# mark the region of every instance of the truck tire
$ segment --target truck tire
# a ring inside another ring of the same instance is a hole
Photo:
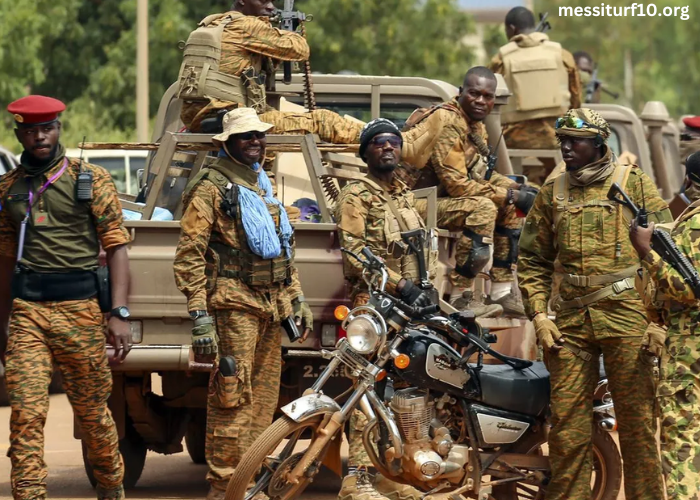
[[[188,453],[194,464],[206,464],[205,448],[206,434],[206,409],[198,409],[193,411],[192,417],[188,424],[187,430],[185,436],[185,440]]]
[[[125,470],[123,484],[125,489],[130,489],[134,488],[141,476],[145,465],[147,450],[147,445],[143,440],[136,432],[131,425],[127,425],[125,437],[119,441],[119,449],[123,458]],[[96,488],[97,482],[94,476],[93,469],[87,458],[87,447],[81,440],[82,454],[85,470],[89,481],[93,488]]]

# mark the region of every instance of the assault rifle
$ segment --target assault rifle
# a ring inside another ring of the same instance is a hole
[[[294,0],[284,0],[284,8],[281,10],[278,9],[274,19],[280,23],[280,29],[284,31],[296,31],[300,23],[304,22],[307,18],[306,14],[299,11],[294,11]],[[292,74],[292,69],[291,62],[283,62],[284,75],[283,80],[285,84],[289,84],[291,82]]]
[[[662,230],[655,229],[652,235],[651,246],[661,257],[665,261],[675,270],[679,273],[682,278],[691,288],[695,294],[696,298],[700,298],[700,277],[694,267],[684,254],[677,247],[670,234]],[[632,212],[638,223],[642,227],[648,227],[648,216],[645,208],[638,208],[621,187],[617,183],[613,183],[607,195],[608,199],[628,208]]]
[[[548,16],[548,13],[543,13],[545,14],[540,13],[539,16],[540,20],[538,24],[535,29],[535,31],[544,33],[549,30],[551,29],[551,27],[550,23],[546,20]]]
[[[606,88],[605,83],[598,79],[598,69],[597,64],[586,87],[585,103],[591,103],[594,95],[598,88],[615,99],[619,99],[619,93],[614,92]]]

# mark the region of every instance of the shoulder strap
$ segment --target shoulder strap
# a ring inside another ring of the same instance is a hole
[[[381,199],[388,207],[396,219],[402,232],[405,232],[409,230],[407,225],[403,217],[391,198],[379,184],[367,178],[360,179],[357,179],[363,182],[371,188],[370,190]]]
[[[617,183],[624,189],[626,189],[626,185],[630,174],[632,169],[632,165],[626,164],[616,164],[616,168],[612,175],[612,183]],[[631,221],[633,217],[632,212],[626,207],[621,207],[622,209],[623,218],[628,221]]]
[[[563,213],[564,212],[569,201],[569,189],[568,172],[564,171],[554,179],[553,190],[553,228],[555,233]]]
[[[519,47],[516,42],[509,42],[509,43],[500,48],[499,52],[503,58],[504,57],[515,51],[519,49]]]

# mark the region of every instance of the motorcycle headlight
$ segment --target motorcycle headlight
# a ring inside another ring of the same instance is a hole
[[[360,315],[351,320],[347,326],[346,333],[346,337],[351,347],[359,354],[368,354],[373,353],[379,343],[380,337],[380,327],[371,317],[364,315]]]

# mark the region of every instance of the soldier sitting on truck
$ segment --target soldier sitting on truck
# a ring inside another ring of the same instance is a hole
[[[315,133],[325,142],[340,143],[356,143],[363,124],[348,120],[329,110],[317,110],[306,113],[284,113],[267,106],[265,82],[275,77],[275,61],[302,61],[308,59],[310,50],[306,40],[296,32],[284,31],[272,27],[269,19],[276,10],[271,0],[236,0],[231,7],[231,11],[206,17],[187,40],[178,79],[179,85],[178,97],[182,100],[181,120],[190,131],[196,133],[202,132],[202,120],[216,117],[240,106],[250,107],[263,114],[260,120],[273,125],[273,133]]]
[[[482,122],[493,109],[497,82],[494,73],[485,67],[474,67],[467,72],[458,96],[449,101],[427,109],[419,109],[409,117],[403,135],[402,164],[397,171],[410,189],[437,186],[439,196],[446,200],[460,201],[460,209],[472,214],[467,218],[461,241],[463,255],[476,254],[481,256],[493,238],[493,266],[490,273],[492,280],[490,304],[486,305],[475,299],[469,291],[477,272],[471,267],[458,267],[449,277],[454,286],[451,301],[456,308],[473,310],[477,316],[497,315],[499,311],[488,310],[495,305],[510,315],[524,316],[522,302],[513,292],[512,285],[518,250],[517,244],[523,220],[516,215],[516,208],[527,213],[534,200],[536,189],[519,184],[497,173],[493,173],[490,181],[485,180],[489,150],[485,140],[486,131]],[[474,228],[493,228],[495,223],[495,231],[486,235]],[[443,219],[438,213],[438,226],[450,229]],[[447,218],[454,216],[449,210],[441,214]]]
[[[367,123],[361,135],[360,155],[369,167],[369,175],[361,180],[348,183],[342,190],[335,211],[341,247],[359,254],[364,247],[369,247],[375,255],[385,260],[389,276],[387,290],[409,303],[430,304],[430,300],[418,285],[420,277],[417,256],[407,251],[399,233],[425,227],[427,204],[425,200],[415,200],[412,192],[394,174],[399,162],[402,142],[401,133],[397,126],[389,120],[380,118]],[[413,488],[393,482],[381,476],[374,477],[369,473],[373,465],[365,451],[362,440],[362,430],[367,422],[363,414],[356,410],[350,420],[348,464],[350,473],[344,478],[339,496],[339,500],[377,500],[418,498],[420,494]],[[355,307],[366,304],[370,298],[362,276],[363,267],[359,262],[343,253],[344,275],[352,286],[351,295]],[[458,205],[459,200],[441,200],[437,211],[446,212],[461,229],[472,214]],[[460,264],[470,266],[477,272],[486,264],[489,257],[488,247],[484,247],[480,255],[463,253],[458,257],[469,260]],[[485,235],[493,230],[493,223],[475,229]],[[426,268],[435,263],[426,248]]]
[[[515,7],[508,12],[505,19],[505,28],[509,43],[501,47],[489,66],[494,72],[502,74],[513,95],[501,112],[501,121],[504,128],[504,139],[509,149],[535,149],[558,150],[554,126],[555,119],[568,110],[580,107],[581,82],[573,56],[558,43],[550,41],[547,34],[535,31],[535,18],[531,11],[523,7]],[[535,171],[524,169],[523,173],[534,183],[540,186],[555,166],[554,158],[539,158],[543,165]]]
[[[270,182],[259,164],[265,155],[266,133],[272,126],[262,122],[252,108],[236,108],[223,118],[224,131],[212,139],[221,147],[217,159],[201,171],[186,188],[183,201],[184,211],[174,265],[176,285],[187,296],[188,310],[193,320],[192,343],[196,360],[213,355],[236,359],[226,374],[222,368],[212,373],[208,398],[205,454],[209,469],[207,478],[211,485],[207,500],[223,499],[229,479],[244,453],[262,431],[271,424],[278,399],[282,359],[280,332],[281,323],[292,329],[290,322],[305,328],[304,338],[313,325],[313,315],[303,296],[294,264],[294,234],[283,206],[273,195]]]

